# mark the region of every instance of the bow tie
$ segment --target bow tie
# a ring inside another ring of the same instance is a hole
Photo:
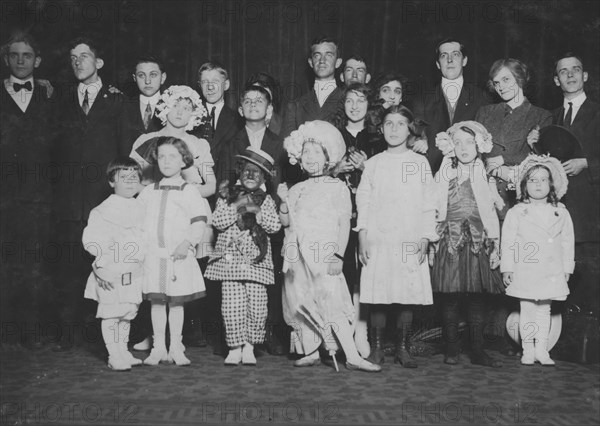
[[[32,86],[31,81],[28,81],[23,84],[17,83],[13,83],[13,89],[15,92],[19,92],[21,89],[25,89],[27,91],[32,91],[33,87]]]

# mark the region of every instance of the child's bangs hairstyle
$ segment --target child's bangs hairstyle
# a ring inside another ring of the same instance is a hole
[[[244,89],[241,93],[239,99],[239,100],[241,106],[246,95],[250,92],[258,92],[265,96],[265,98],[270,106],[272,103],[272,98],[268,91],[263,87],[257,84],[250,84],[246,86],[245,87]]]
[[[152,158],[156,164],[158,160],[158,147],[165,145],[171,145],[175,147],[181,155],[183,159],[185,166],[184,168],[188,168],[192,166],[194,162],[194,158],[187,145],[184,141],[175,137],[163,136],[157,138],[156,147],[152,153]]]
[[[426,123],[420,120],[416,120],[411,110],[406,107],[401,105],[391,107],[387,110],[383,114],[380,126],[380,132],[383,133],[383,126],[387,117],[391,114],[398,114],[406,118],[408,121],[409,136],[407,140],[407,147],[412,148],[415,142],[420,139],[426,139],[425,131]]]
[[[527,182],[534,173],[539,170],[545,170],[548,172],[549,180],[549,186],[550,190],[547,197],[547,201],[554,206],[557,206],[558,202],[558,197],[556,193],[556,189],[553,178],[552,171],[547,167],[543,165],[539,164],[533,166],[529,169],[527,171],[521,180],[520,185],[521,195],[519,199],[520,202],[529,202],[529,195],[527,189]]]
[[[118,172],[122,170],[135,170],[140,180],[142,179],[142,173],[140,165],[133,159],[129,157],[118,157],[110,162],[108,166],[106,171],[109,182],[115,182],[115,178]]]

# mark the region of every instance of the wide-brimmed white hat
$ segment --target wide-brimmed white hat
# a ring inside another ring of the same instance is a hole
[[[560,313],[551,315],[550,329],[548,339],[547,350],[550,351],[555,346],[559,339],[562,328],[562,317]],[[521,344],[519,327],[520,313],[519,311],[513,311],[508,317],[506,323],[506,327],[509,335],[517,344]]]

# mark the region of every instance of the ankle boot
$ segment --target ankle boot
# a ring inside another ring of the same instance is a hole
[[[132,366],[139,366],[143,364],[142,360],[135,357],[129,352],[127,343],[126,341],[122,341],[118,343],[119,349],[123,358],[128,361],[131,365]]]
[[[367,360],[372,363],[380,365],[384,363],[385,360],[383,348],[383,343],[384,327],[372,327],[371,330],[371,343],[370,354]]]
[[[405,368],[417,368],[418,366],[417,362],[413,359],[408,350],[409,346],[408,341],[408,333],[400,331],[396,337],[396,341],[395,348],[396,352],[395,356],[394,363],[399,363]]]
[[[539,362],[542,366],[555,366],[555,362],[551,358],[547,349],[548,338],[539,338],[541,339],[536,339],[535,344],[534,355],[535,361]]]

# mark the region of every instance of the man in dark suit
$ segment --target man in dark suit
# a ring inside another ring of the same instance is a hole
[[[139,91],[139,95],[126,101],[123,106],[123,110],[120,119],[120,132],[121,142],[120,151],[124,153],[129,153],[134,143],[140,135],[157,131],[163,128],[161,121],[155,114],[156,106],[160,99],[161,93],[161,88],[167,77],[162,61],[156,57],[151,55],[146,55],[138,58],[135,65],[135,69],[133,75],[133,79],[136,83]]]
[[[232,140],[236,134],[243,126],[237,113],[225,104],[225,94],[230,86],[229,76],[224,66],[217,62],[208,62],[201,65],[198,71],[198,82],[205,107],[208,113],[200,125],[191,132],[196,137],[206,139],[209,143],[213,159],[215,164],[214,171],[217,182],[221,182],[225,178],[228,163],[227,159],[233,151],[231,146]],[[193,336],[187,343],[196,346],[204,346],[206,337],[213,346],[213,353],[219,355],[225,355],[227,350],[224,326],[221,313],[221,289],[220,282],[205,280],[207,291],[207,298],[193,302],[186,311],[191,313],[191,320],[195,325],[200,319],[196,317],[200,314],[204,316],[202,331],[198,330],[197,326],[192,327]],[[214,198],[210,197],[209,201],[214,208]],[[206,265],[201,262],[201,269],[205,271]]]
[[[222,65],[216,62],[207,62],[200,66],[198,73],[198,82],[208,115],[198,127],[191,132],[195,136],[206,139],[209,143],[211,148],[211,154],[215,163],[215,174],[218,182],[222,180],[222,170],[219,169],[220,160],[222,153],[230,150],[229,144],[237,132],[243,127],[240,118],[237,113],[225,104],[225,94],[230,86],[230,82],[228,73]]]
[[[446,131],[452,124],[466,120],[473,120],[479,107],[490,103],[490,99],[486,92],[474,85],[464,82],[463,69],[467,64],[468,60],[467,53],[463,44],[453,39],[446,39],[437,44],[435,51],[437,68],[441,71],[442,77],[440,84],[436,85],[432,91],[424,90],[416,96],[413,105],[413,112],[416,118],[420,118],[428,123],[426,131],[429,147],[427,154],[433,173],[436,173],[441,165],[443,154],[435,145],[435,138],[437,133]]]
[[[41,325],[49,299],[50,293],[49,265],[44,254],[50,242],[51,181],[50,168],[51,142],[54,124],[55,99],[47,96],[46,88],[34,82],[34,72],[42,61],[39,48],[33,37],[27,34],[16,34],[2,46],[2,57],[10,72],[10,77],[4,80],[0,93],[0,158],[2,162],[2,201],[0,205],[0,235],[3,243],[0,294],[1,334],[1,343],[22,343],[33,350],[42,346]]]
[[[288,104],[281,136],[285,138],[302,124],[308,121],[317,120],[332,121],[339,113],[343,113],[343,90],[337,87],[335,76],[335,71],[342,63],[342,58],[340,57],[338,44],[335,39],[328,37],[322,37],[312,40],[308,62],[314,73],[315,79],[313,89]]]
[[[119,155],[127,155],[129,152],[120,152],[118,125],[124,99],[122,93],[112,93],[99,77],[98,72],[104,65],[98,46],[91,39],[79,38],[70,43],[71,66],[79,84],[63,93],[59,134],[54,147],[55,161],[59,169],[59,175],[56,180],[54,195],[54,209],[57,219],[55,240],[61,251],[55,282],[57,297],[57,305],[61,319],[62,337],[55,350],[67,350],[71,348],[76,336],[87,337],[90,333],[82,333],[83,320],[82,303],[82,289],[91,270],[92,259],[83,248],[81,241],[82,232],[87,223],[89,212],[111,194],[105,175],[108,163]]]
[[[553,123],[566,127],[578,140],[581,146],[581,152],[575,153],[577,157],[562,163],[569,178],[568,190],[564,200],[573,220],[575,233],[575,249],[576,267],[570,283],[572,293],[568,300],[584,309],[598,313],[600,296],[598,285],[600,278],[598,264],[600,257],[600,105],[587,97],[583,86],[588,79],[588,73],[584,71],[584,66],[581,58],[572,53],[566,53],[556,61],[554,83],[561,88],[564,97],[562,106],[553,111]]]

